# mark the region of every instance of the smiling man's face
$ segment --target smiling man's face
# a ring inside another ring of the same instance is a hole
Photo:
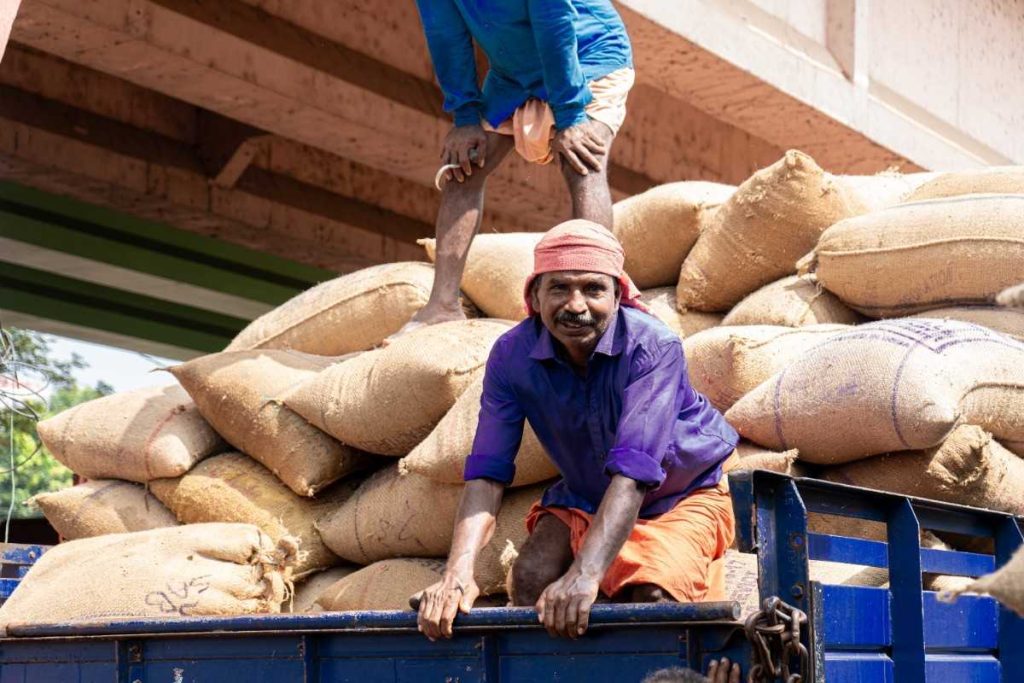
[[[617,284],[614,278],[606,274],[578,271],[559,271],[540,275],[532,290],[533,308],[540,314],[542,321],[551,334],[564,346],[575,363],[585,362],[605,331],[618,307],[619,299]]]

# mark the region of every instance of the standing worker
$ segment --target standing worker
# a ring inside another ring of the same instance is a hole
[[[647,312],[634,285],[623,270],[623,248],[607,229],[590,221],[573,220],[551,229],[535,247],[535,270],[524,287],[529,317],[498,339],[486,364],[478,427],[465,468],[466,484],[457,516],[451,550],[443,579],[424,591],[419,606],[419,627],[429,638],[450,637],[456,612],[469,610],[479,593],[473,574],[478,553],[490,540],[505,487],[512,482],[526,419],[562,476],[533,508],[525,522],[530,533],[511,569],[509,583],[511,602],[518,606],[535,605],[539,618],[551,634],[575,638],[586,630],[590,609],[600,592],[612,599],[634,602],[721,600],[724,578],[711,564],[725,553],[734,538],[734,517],[722,465],[734,449],[739,436],[710,403],[690,386],[681,341],[668,327]]]
[[[608,154],[613,140],[624,120],[626,98],[634,80],[630,42],[621,19],[609,0],[417,0],[437,78],[444,94],[444,109],[454,114],[454,126],[445,138],[440,159],[448,168],[436,225],[435,281],[428,303],[400,333],[425,325],[465,318],[459,303],[459,288],[469,246],[481,223],[485,180],[513,148],[530,163],[548,164],[558,155],[571,198],[573,215],[612,228],[612,203],[607,177]],[[477,78],[473,39],[487,55],[490,69],[480,87]]]

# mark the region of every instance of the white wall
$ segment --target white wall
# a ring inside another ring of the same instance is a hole
[[[926,111],[956,131],[983,144],[1008,160],[1024,163],[1024,0],[875,0],[870,6],[870,49],[869,72],[872,82]]]
[[[1024,165],[1024,0],[672,0],[619,0],[702,47],[927,168],[948,168],[1015,163]]]

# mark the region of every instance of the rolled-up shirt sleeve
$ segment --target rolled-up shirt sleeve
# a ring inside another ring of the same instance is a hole
[[[606,472],[612,476],[620,474],[653,488],[660,486],[667,476],[663,467],[663,458],[671,441],[674,427],[679,413],[679,399],[681,380],[685,382],[686,370],[682,347],[678,341],[672,340],[651,351],[644,350],[635,361],[632,375],[624,390],[622,410],[613,448],[609,451],[606,463]]]
[[[593,98],[579,61],[576,31],[574,20],[577,11],[570,0],[529,0],[529,12],[535,40],[543,71],[545,87],[548,95],[548,102],[554,115],[556,128],[560,130],[586,121],[585,107]]]
[[[515,461],[523,436],[525,415],[505,374],[500,341],[492,350],[486,365],[478,424],[471,453],[467,458],[464,471],[464,479],[468,481],[481,478],[493,480],[508,485],[513,481],[516,472]]]
[[[435,72],[444,95],[444,110],[453,113],[455,126],[479,124],[483,98],[478,83],[474,49],[470,32],[453,0],[416,0],[418,6]]]

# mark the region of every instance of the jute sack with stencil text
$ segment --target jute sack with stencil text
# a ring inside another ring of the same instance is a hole
[[[804,352],[835,334],[850,328],[842,325],[815,325],[797,328],[764,325],[722,326],[708,329],[683,340],[689,378],[692,386],[720,410],[725,410]]]
[[[6,628],[15,623],[58,623],[83,619],[253,614],[277,612],[290,590],[295,545],[288,538],[276,543],[255,526],[244,524],[196,524],[82,539],[59,544],[42,555],[0,610],[0,627]]]
[[[802,460],[822,464],[839,464],[883,453],[932,448],[942,443],[959,424],[974,424],[991,433],[1003,446],[1020,455],[1024,448],[1024,343],[975,325],[948,320],[902,319],[869,323],[842,331],[806,350],[776,374],[735,403],[725,417],[744,437],[771,449],[798,448]]]

